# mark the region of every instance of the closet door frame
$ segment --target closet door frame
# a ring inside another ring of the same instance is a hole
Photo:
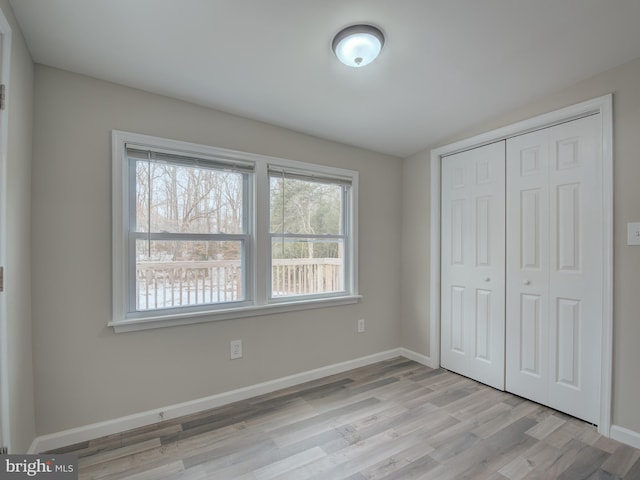
[[[602,349],[600,412],[598,430],[600,434],[609,437],[611,428],[613,322],[613,129],[612,110],[613,94],[608,94],[597,98],[541,115],[495,130],[438,148],[431,151],[431,195],[430,218],[431,222],[430,251],[430,310],[429,327],[430,337],[428,365],[434,368],[440,367],[440,313],[441,247],[440,243],[441,235],[441,162],[443,157],[576,119],[595,114],[600,114],[602,138],[602,144],[603,242],[603,261],[604,271],[602,296],[603,300]]]

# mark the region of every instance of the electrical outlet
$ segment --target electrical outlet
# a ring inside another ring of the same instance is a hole
[[[242,340],[238,339],[240,340],[234,340],[230,341],[230,359],[235,359],[242,358],[243,354],[242,349]]]
[[[357,331],[358,333],[362,333],[365,332],[365,319],[359,319],[357,323]]]
[[[627,239],[627,245],[640,245],[640,223],[627,223],[628,238]]]

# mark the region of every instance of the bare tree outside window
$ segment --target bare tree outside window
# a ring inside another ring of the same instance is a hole
[[[272,277],[271,294],[275,299],[295,295],[307,295],[340,292],[344,290],[344,235],[343,202],[345,186],[328,181],[321,181],[287,177],[285,174],[273,174],[270,178],[270,222],[272,262]]]
[[[142,310],[236,301],[244,299],[242,283],[243,240],[222,240],[220,236],[245,233],[243,222],[243,187],[245,174],[213,167],[136,159],[136,217],[135,232],[148,234],[136,238],[136,310]],[[166,237],[161,240],[155,237]]]

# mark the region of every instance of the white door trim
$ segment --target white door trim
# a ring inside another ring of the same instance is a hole
[[[600,97],[532,118],[432,150],[431,155],[431,202],[430,217],[431,221],[430,282],[430,347],[429,356],[433,365],[437,367],[440,363],[440,240],[441,158],[449,155],[589,115],[600,113],[602,126],[602,143],[603,175],[602,179],[603,203],[603,255],[604,263],[603,298],[602,364],[600,418],[597,431],[606,436],[610,437],[611,419],[613,320],[613,137],[612,94]]]
[[[11,42],[11,28],[2,10],[0,10],[0,35],[2,35],[2,63],[0,67],[0,83],[5,85],[7,98],[4,110],[0,111],[0,240],[0,265],[5,266],[5,281],[6,279],[7,241],[7,197],[6,193],[7,187],[7,153],[8,131],[8,99],[10,72]],[[5,293],[0,293],[0,428],[0,439],[11,453],[10,420],[10,411],[8,385],[8,326],[6,298]]]

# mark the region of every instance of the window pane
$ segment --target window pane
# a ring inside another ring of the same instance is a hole
[[[149,241],[139,238],[136,243],[136,311],[240,301],[244,300],[242,265],[243,241]]]
[[[287,233],[317,235],[329,234],[338,235],[342,233],[343,192],[344,186],[335,184],[301,180],[284,177],[270,176],[270,233]]]
[[[136,232],[203,233],[244,233],[243,220],[243,173],[197,166],[138,160],[136,164]]]
[[[342,240],[292,239],[274,237],[272,241],[272,298],[278,298],[296,295],[307,295],[339,292],[344,291],[344,271],[343,244]]]

